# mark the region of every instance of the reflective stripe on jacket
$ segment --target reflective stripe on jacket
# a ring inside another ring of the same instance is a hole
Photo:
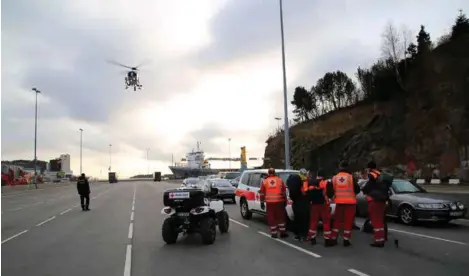
[[[356,199],[356,195],[354,189],[353,177],[350,173],[340,172],[332,178],[332,183],[334,188],[335,194],[334,200],[336,204],[356,204],[357,200]]]

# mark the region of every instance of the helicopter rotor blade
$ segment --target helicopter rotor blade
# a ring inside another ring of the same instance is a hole
[[[119,66],[130,69],[132,69],[132,67],[119,63],[114,61],[108,60],[109,63]]]
[[[145,60],[142,62],[137,66],[134,67],[138,70],[138,68],[142,66],[150,63],[150,60],[148,59],[146,60]]]

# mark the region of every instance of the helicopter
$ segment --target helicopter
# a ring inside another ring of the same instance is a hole
[[[139,71],[139,66],[140,68],[143,64],[143,63],[137,66],[133,67],[129,66],[113,61],[107,61],[112,64],[130,69],[130,71],[126,71],[127,75],[125,78],[125,82],[126,88],[127,89],[132,86],[133,86],[135,92],[136,91],[138,87],[139,91],[143,86],[140,83],[139,77],[137,71]]]

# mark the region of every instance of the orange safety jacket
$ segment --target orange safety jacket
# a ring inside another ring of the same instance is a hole
[[[334,190],[335,195],[334,200],[336,204],[357,204],[356,195],[354,189],[353,177],[351,174],[344,172],[340,172],[332,178],[332,182]]]
[[[285,202],[286,200],[286,187],[283,182],[281,178],[277,176],[268,176],[263,182],[260,188],[260,200],[263,202],[271,203],[280,202]]]
[[[378,179],[381,173],[381,172],[376,169],[372,169],[369,173],[376,181]],[[373,200],[374,199],[370,196],[368,196],[366,197],[368,202]]]
[[[328,180],[323,179],[321,178],[317,178],[317,179],[319,182],[319,186],[315,186],[311,185],[311,187],[308,182],[305,181],[303,185],[303,190],[306,192],[312,190],[322,190],[323,195],[324,197],[325,203],[323,204],[328,205],[330,204],[329,199],[327,196],[327,188]]]

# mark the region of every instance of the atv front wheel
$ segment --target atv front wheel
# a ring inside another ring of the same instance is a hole
[[[164,241],[168,244],[172,244],[176,243],[178,237],[178,233],[173,221],[171,218],[166,218],[163,223],[162,230],[162,236]]]
[[[215,221],[213,218],[207,217],[200,222],[200,236],[201,234],[203,244],[213,244],[216,238],[216,226]]]
[[[229,216],[227,212],[223,210],[224,211],[219,212],[218,217],[218,226],[221,233],[225,233],[228,232],[229,226]]]

